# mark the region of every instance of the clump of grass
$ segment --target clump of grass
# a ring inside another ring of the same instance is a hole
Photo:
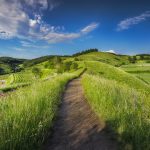
[[[53,124],[53,120],[57,111],[58,106],[60,102],[61,95],[67,82],[73,78],[78,76],[81,72],[81,70],[75,73],[69,74],[64,74],[58,76],[52,80],[48,80],[41,82],[37,83],[33,83],[32,85],[28,87],[20,88],[10,95],[1,98],[0,103],[0,150],[17,150],[21,149],[26,150],[31,150],[38,149],[44,140],[47,135],[47,132]]]
[[[88,101],[91,105],[94,111],[110,126],[118,133],[120,138],[123,143],[133,149],[138,150],[144,149],[145,150],[149,150],[150,148],[149,142],[150,136],[150,117],[149,119],[150,111],[150,96],[138,91],[124,84],[124,85],[117,82],[93,75],[87,75],[87,74],[83,76],[83,80],[82,81],[85,93],[86,96]]]

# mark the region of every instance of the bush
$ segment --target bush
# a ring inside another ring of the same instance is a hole
[[[80,60],[76,57],[75,59],[74,57],[74,61],[78,61]]]
[[[71,61],[68,61],[64,63],[63,66],[63,70],[66,71],[70,71],[70,70],[72,63]]]
[[[42,77],[42,73],[41,69],[34,67],[32,70],[32,72],[36,78],[38,78]]]
[[[50,60],[45,64],[45,66],[43,67],[50,69],[54,69],[55,67],[54,62]]]
[[[77,70],[78,68],[78,64],[74,62],[73,62],[70,67],[70,70]]]

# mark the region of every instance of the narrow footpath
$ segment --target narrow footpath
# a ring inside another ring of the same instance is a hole
[[[55,123],[52,135],[48,138],[45,145],[44,146],[43,150],[117,150],[117,143],[113,137],[113,134],[108,131],[100,120],[91,109],[89,105],[85,99],[83,91],[81,84],[80,78],[76,79],[75,79],[68,83],[66,90],[63,97],[61,106],[59,110],[57,119]]]

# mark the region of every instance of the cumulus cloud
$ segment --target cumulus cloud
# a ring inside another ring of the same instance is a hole
[[[104,52],[112,53],[116,54],[115,50],[109,50],[107,51]]]
[[[140,23],[144,21],[146,21],[146,19],[150,18],[150,11],[146,11],[146,12],[138,16],[132,18],[128,18],[124,20],[123,20],[119,23],[117,27],[117,31],[120,31],[128,29],[132,26]]]
[[[24,12],[20,9],[21,5],[15,1],[13,3],[9,1],[1,0],[0,9],[0,38],[5,38],[3,39],[15,37],[17,35],[19,26],[21,24],[25,24],[27,23],[29,18],[28,17],[25,12]]]
[[[5,39],[18,38],[20,39],[32,41],[33,39],[36,40],[44,40],[48,42],[49,43],[54,43],[66,41],[75,39],[85,35],[91,32],[97,28],[99,24],[97,23],[92,23],[82,29],[78,32],[71,33],[67,32],[64,32],[64,27],[58,26],[53,26],[44,22],[42,18],[43,16],[42,11],[45,10],[52,10],[60,4],[53,0],[21,0],[23,1],[17,0],[1,0],[0,11],[0,39]],[[27,47],[27,42],[26,45]]]

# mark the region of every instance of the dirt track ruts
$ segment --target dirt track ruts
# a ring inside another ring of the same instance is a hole
[[[91,109],[84,96],[83,91],[81,84],[80,78],[76,79],[75,79],[68,83],[66,90],[63,97],[61,106],[59,110],[57,119],[54,126],[53,133],[46,141],[44,145],[43,150],[117,150],[118,145],[112,134],[106,128],[105,130],[105,126],[95,114]]]

